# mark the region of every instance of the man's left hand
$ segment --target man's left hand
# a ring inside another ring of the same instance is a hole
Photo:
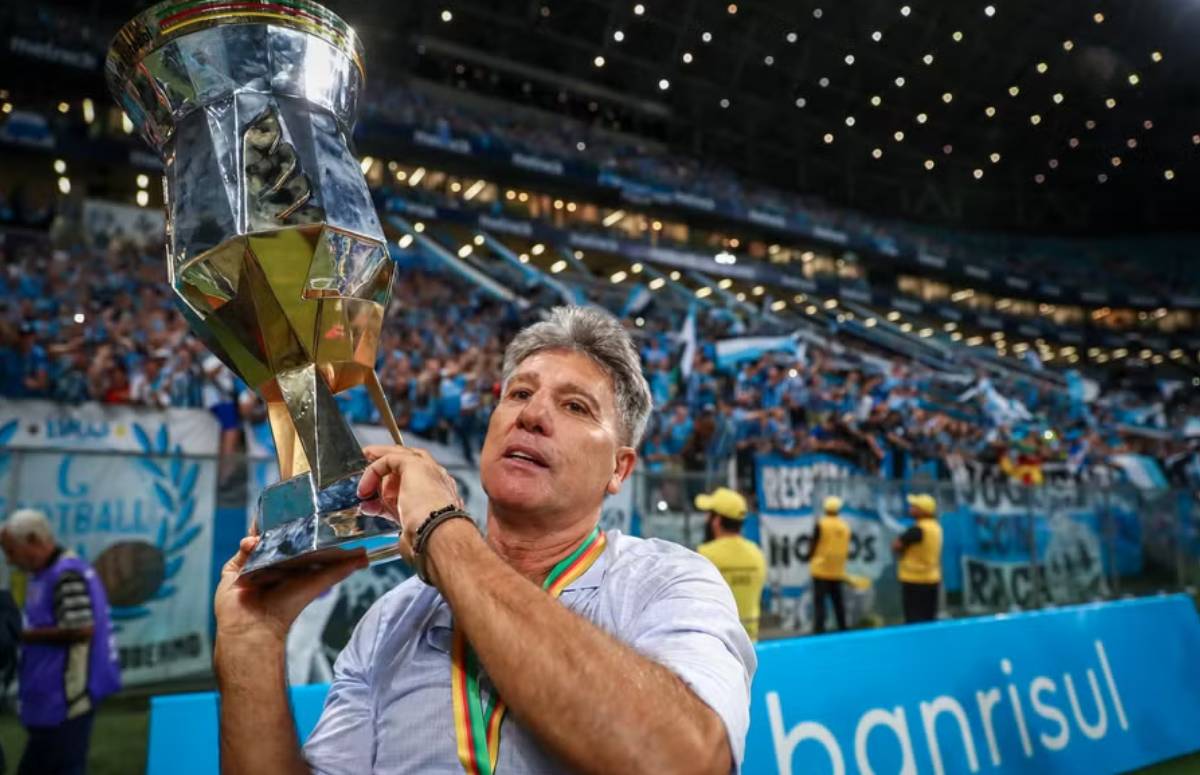
[[[386,516],[400,523],[402,527],[400,545],[401,555],[410,562],[413,556],[413,543],[417,531],[433,511],[452,505],[463,508],[454,478],[424,450],[397,446],[366,446],[363,451],[369,463],[360,480],[358,492],[360,498],[373,498],[362,505],[364,512]]]

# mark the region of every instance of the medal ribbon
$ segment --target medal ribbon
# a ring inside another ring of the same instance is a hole
[[[483,701],[480,685],[481,666],[477,656],[467,641],[461,629],[456,626],[453,630],[451,653],[451,681],[458,756],[467,775],[494,775],[498,760],[501,724],[507,707],[493,687],[486,702]],[[575,550],[551,569],[542,586],[553,598],[557,598],[568,585],[583,575],[602,555],[606,546],[606,535],[597,526]]]

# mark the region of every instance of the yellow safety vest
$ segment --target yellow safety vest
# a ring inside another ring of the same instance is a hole
[[[700,545],[697,551],[712,562],[720,572],[733,593],[741,622],[752,640],[757,640],[762,592],[766,577],[766,564],[764,556],[758,546],[741,536],[725,536]]]
[[[838,516],[824,515],[818,521],[820,532],[818,543],[812,555],[810,570],[813,578],[825,580],[842,580],[845,576],[845,568],[849,550],[851,532],[847,522]]]
[[[942,577],[941,570],[941,553],[943,541],[942,525],[934,518],[919,519],[917,525],[922,533],[922,538],[917,543],[909,545],[903,552],[899,562],[898,576],[901,582],[931,584],[940,583]]]

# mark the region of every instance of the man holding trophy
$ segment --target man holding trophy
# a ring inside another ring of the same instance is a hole
[[[266,400],[280,461],[281,482],[264,490],[254,521],[257,529],[225,567],[217,593],[215,665],[221,695],[221,753],[225,773],[363,773],[730,772],[742,759],[755,657],[727,587],[710,563],[683,547],[599,530],[600,506],[629,478],[650,409],[650,395],[634,345],[616,319],[596,309],[560,308],[516,337],[506,352],[501,399],[491,419],[480,462],[489,513],[467,515],[448,474],[424,451],[402,447],[373,367],[393,268],[361,171],[347,148],[364,73],[359,40],[341,19],[309,0],[194,0],[158,4],[124,26],[107,59],[110,87],[126,112],[164,159],[170,278],[185,314],[207,345]],[[284,653],[287,630],[299,612],[325,589],[367,563],[401,554],[419,574],[382,597],[363,618],[339,660],[321,721],[302,751],[286,699]],[[364,385],[395,434],[397,446],[360,449],[333,399],[334,393]],[[486,518],[486,538],[474,522]]]

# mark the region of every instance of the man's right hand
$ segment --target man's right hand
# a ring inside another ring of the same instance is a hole
[[[347,553],[347,558],[314,570],[289,572],[276,581],[254,585],[238,578],[259,537],[249,536],[241,540],[238,552],[223,567],[214,600],[218,650],[227,651],[230,646],[246,645],[251,648],[263,646],[285,647],[288,630],[304,608],[322,593],[354,572],[369,565],[365,551]]]

